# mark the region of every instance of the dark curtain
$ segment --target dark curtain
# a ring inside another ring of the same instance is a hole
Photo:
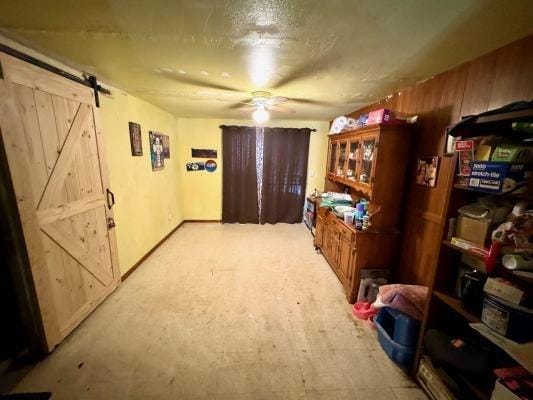
[[[222,126],[223,186],[223,200],[222,223],[258,223],[259,219],[259,212],[257,190],[256,147],[256,129],[252,127],[228,126]]]
[[[298,223],[302,221],[306,189],[307,169],[310,134],[310,128],[299,129],[293,128],[264,128],[263,171],[263,177],[261,209],[261,224],[268,223],[272,224],[280,222],[289,223]]]

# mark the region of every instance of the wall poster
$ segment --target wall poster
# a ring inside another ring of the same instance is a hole
[[[162,134],[154,131],[149,131],[149,137],[150,149],[152,170],[155,171],[164,169],[164,164],[163,143]]]

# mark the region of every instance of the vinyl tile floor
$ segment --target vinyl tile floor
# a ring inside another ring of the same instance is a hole
[[[50,355],[36,365],[12,391],[52,391],[54,400],[113,399],[272,399],[304,400],[327,399],[415,400],[426,398],[406,374],[389,360],[378,344],[375,333],[364,323],[353,320],[341,285],[323,257],[315,252],[310,233],[303,224],[251,225],[234,225],[186,223],[165,242],[99,307]]]

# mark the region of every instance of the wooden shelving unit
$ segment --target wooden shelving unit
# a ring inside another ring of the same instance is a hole
[[[494,194],[497,196],[504,196],[510,198],[522,199],[524,200],[533,201],[533,194],[525,193],[510,193],[508,194],[505,193],[501,194]],[[464,185],[458,184],[454,184],[453,187],[454,189],[463,190],[474,193],[483,194],[485,194],[479,192],[474,189]]]
[[[476,257],[481,258],[479,259],[483,259],[485,258],[481,255],[471,250],[468,250],[461,247],[455,245],[448,240],[443,240],[443,245],[460,252],[463,253]]]
[[[438,291],[434,291],[433,294],[435,297],[439,299],[447,305],[453,310],[457,313],[464,317],[467,321],[472,323],[476,323],[481,321],[479,317],[471,313],[463,308],[461,304],[461,300],[451,295]]]
[[[474,251],[464,249],[451,243],[446,237],[448,230],[443,228],[441,244],[435,269],[432,273],[432,282],[430,286],[430,296],[421,326],[420,337],[412,373],[415,375],[421,357],[424,353],[423,341],[426,331],[431,328],[442,329],[450,334],[460,336],[466,332],[484,341],[480,333],[469,327],[469,323],[481,323],[480,316],[464,309],[460,300],[455,294],[456,278],[458,274],[461,255],[466,254],[484,260],[486,256]],[[533,110],[522,110],[501,114],[478,117],[468,126],[461,126],[459,130],[462,138],[497,133],[515,138],[522,134],[511,130],[511,123],[516,120],[528,120],[533,121]],[[447,220],[458,217],[457,211],[461,206],[476,201],[477,197],[489,195],[475,190],[464,185],[455,184],[454,179],[449,177],[445,203]],[[461,387],[468,388],[470,398],[489,400],[495,378],[490,374],[486,374],[480,382],[462,382]],[[515,201],[524,200],[533,201],[533,182],[526,193],[516,194],[500,194],[496,195]],[[511,272],[500,266],[496,268],[497,273],[505,278],[516,282],[518,278]],[[457,170],[458,156],[453,155],[453,172]],[[509,364],[501,366],[517,365],[515,361],[509,358]]]

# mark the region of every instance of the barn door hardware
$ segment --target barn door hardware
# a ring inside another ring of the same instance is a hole
[[[106,197],[108,209],[111,209],[114,204],[115,204],[115,200],[113,192],[112,192],[108,189],[106,189]]]
[[[95,103],[98,108],[99,106],[99,92],[109,95],[112,93],[107,89],[99,85],[95,76],[91,75],[84,75],[82,78],[35,58],[0,43],[0,51],[11,56],[61,76],[93,89],[95,93]],[[1,71],[0,72],[0,79],[3,79]]]
[[[116,225],[114,219],[110,217],[107,218],[107,223],[108,229],[111,229],[115,227]]]
[[[96,107],[100,107],[99,98],[99,92],[109,95],[112,93],[107,89],[103,88],[98,84],[97,79],[94,75],[84,75],[85,80],[89,83],[89,85],[94,91],[95,99],[95,103]]]

